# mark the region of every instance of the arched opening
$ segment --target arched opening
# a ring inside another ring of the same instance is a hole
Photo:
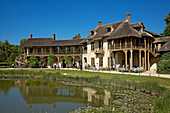
[[[122,51],[118,51],[120,52],[116,52],[115,57],[116,62],[115,60],[115,62],[117,67],[125,67],[125,53]]]

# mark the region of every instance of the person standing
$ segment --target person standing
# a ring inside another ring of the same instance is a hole
[[[82,64],[80,62],[80,68],[82,71]]]
[[[99,66],[97,62],[96,67],[97,71],[99,71]]]
[[[54,63],[54,69],[56,69],[56,63]]]
[[[14,64],[12,64],[12,68],[14,68]]]
[[[93,66],[93,71],[95,71],[95,63]]]

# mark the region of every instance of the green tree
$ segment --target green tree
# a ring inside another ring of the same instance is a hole
[[[157,69],[158,69],[158,73],[167,73],[168,74],[169,73],[170,75],[170,52],[169,52],[162,54],[162,56],[160,57],[160,61],[159,61]]]
[[[167,17],[166,15],[166,18],[164,20],[167,26],[165,27],[163,35],[166,36],[170,36],[170,11]]]
[[[18,48],[18,52],[21,56],[24,52],[24,46],[23,48],[24,43],[28,40],[24,38],[25,39],[21,39],[20,44],[20,46]]]
[[[68,56],[64,56],[64,63],[66,64],[66,68],[67,68],[68,60]]]
[[[5,61],[5,57],[4,50],[3,52],[0,48],[0,62],[4,62]]]
[[[18,53],[11,53],[9,57],[8,56],[7,61],[8,63],[15,62],[15,59],[18,55]]]
[[[4,53],[5,59],[6,61],[7,59],[11,53],[12,51],[11,46],[7,40],[4,40],[6,41],[2,43],[1,45],[1,49]]]
[[[75,39],[80,39],[81,38],[80,33],[76,35],[72,38]]]
[[[48,60],[48,66],[52,66],[54,62],[54,55],[49,55]]]
[[[38,59],[34,56],[31,56],[26,63],[29,65],[27,66],[30,66],[32,68],[36,68],[38,63]]]
[[[24,38],[25,39],[21,39],[20,42],[20,46],[22,46],[23,48],[24,43],[28,40]]]
[[[23,57],[24,49],[23,44],[25,43],[26,39],[22,39],[20,42],[20,45],[12,45],[7,41],[9,40],[4,40],[6,41],[2,43],[1,41],[0,44],[0,61],[6,63],[6,65],[12,66],[10,65],[15,62],[15,58],[16,56],[20,56]]]

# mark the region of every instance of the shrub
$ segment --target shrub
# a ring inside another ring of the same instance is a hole
[[[142,68],[133,68],[129,70],[131,71],[129,72],[140,73],[146,71]]]
[[[54,62],[54,55],[49,55],[48,60],[48,66],[52,66]]]
[[[130,70],[126,68],[118,68],[117,70],[120,72],[128,72]]]
[[[85,66],[85,70],[86,69],[90,70],[91,66],[89,64]]]
[[[158,64],[157,68],[157,72],[160,73],[166,74],[170,74],[170,52],[169,52],[162,54],[162,55]]]
[[[35,56],[31,56],[26,63],[29,65],[27,66],[31,66],[29,67],[33,68],[37,67],[38,63],[38,60]]]
[[[106,68],[100,68],[100,70],[105,71],[106,71]]]
[[[167,74],[165,73],[170,74],[170,60],[160,60],[158,64],[158,72],[160,73],[164,73]]]

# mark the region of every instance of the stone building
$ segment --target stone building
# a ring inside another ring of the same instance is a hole
[[[67,67],[72,67],[73,64],[82,62],[83,68],[87,65],[92,66],[98,64],[100,68],[105,67],[103,68],[111,67],[109,68],[120,66],[118,67],[131,68],[138,67],[146,70],[155,69],[158,62],[161,51],[159,53],[159,49],[161,50],[167,42],[166,40],[158,41],[163,39],[161,35],[157,34],[145,29],[145,25],[141,22],[135,23],[130,23],[130,14],[127,13],[125,20],[109,24],[103,25],[101,21],[98,22],[98,26],[94,29],[90,31],[90,33],[87,37],[83,39],[69,40],[55,40],[55,33],[52,38],[33,38],[31,33],[30,37],[24,45],[25,49],[25,57],[28,58],[33,55],[40,59],[44,59],[44,65],[47,66],[47,59],[50,54],[55,54],[55,59],[53,60],[57,63],[61,63],[64,67],[64,56],[68,56],[68,62]]]

